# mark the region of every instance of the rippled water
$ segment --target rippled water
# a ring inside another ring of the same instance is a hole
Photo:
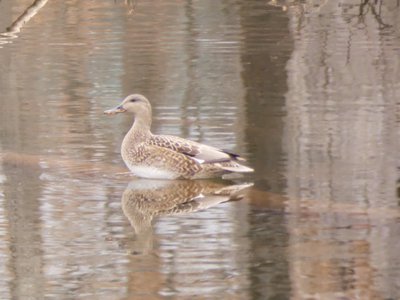
[[[400,191],[399,151],[400,129],[399,8],[398,1],[234,1],[34,1],[40,8],[34,16],[33,0],[2,0],[0,4],[0,275],[0,299],[400,299]],[[243,155],[256,172],[248,178],[233,181],[156,181],[136,179],[128,175],[120,157],[120,144],[132,121],[128,116],[104,117],[102,112],[131,92],[144,93],[154,106],[153,132],[177,135],[234,151]]]

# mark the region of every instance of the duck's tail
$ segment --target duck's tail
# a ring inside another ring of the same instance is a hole
[[[255,170],[251,168],[237,163],[233,164],[226,165],[222,164],[221,165],[221,169],[231,172],[248,173],[252,172]]]

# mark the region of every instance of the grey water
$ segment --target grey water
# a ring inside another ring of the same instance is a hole
[[[1,0],[0,5],[0,279],[0,299],[400,299],[400,293],[400,54],[400,7],[397,0],[379,1],[261,1],[257,0],[147,1],[85,1]],[[128,174],[120,156],[120,144],[132,121],[129,116],[106,117],[101,113],[132,93],[143,93],[153,104],[153,133],[176,135],[240,153],[255,171],[252,175],[236,180],[173,181],[169,182],[138,179]],[[232,199],[223,192],[240,189],[240,197]]]

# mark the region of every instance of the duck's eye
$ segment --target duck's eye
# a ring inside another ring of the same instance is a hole
[[[136,102],[138,100],[136,99],[131,99],[130,102]]]

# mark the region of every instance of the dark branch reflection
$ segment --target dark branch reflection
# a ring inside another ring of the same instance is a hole
[[[359,4],[346,3],[341,6],[344,14],[348,14],[350,20],[357,19],[358,24],[365,24],[365,17],[370,14],[372,15],[375,20],[379,25],[380,29],[388,28],[393,26],[384,21],[382,14],[382,6],[384,2],[383,0],[360,0]],[[327,7],[330,3],[330,1],[322,1],[318,4],[310,1],[310,3],[300,0],[291,1],[287,0],[271,0],[266,4],[270,6],[279,7],[285,11],[292,7],[298,7],[301,14],[313,12],[319,12]],[[400,1],[397,1],[397,7],[400,7]],[[353,9],[357,10],[353,13],[349,12]]]
[[[19,33],[24,25],[31,20],[48,1],[49,0],[35,0],[13,23],[8,27],[7,27],[6,31],[0,34],[0,45],[3,44],[9,43],[11,39],[18,38],[17,33]]]

